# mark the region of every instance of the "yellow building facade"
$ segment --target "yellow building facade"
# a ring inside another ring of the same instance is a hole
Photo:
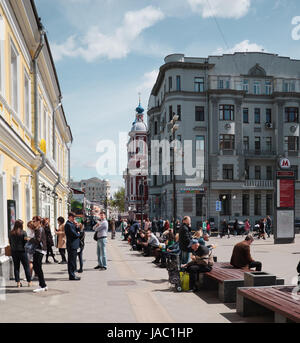
[[[4,249],[8,244],[8,233],[12,226],[15,219],[22,219],[25,224],[35,215],[50,218],[53,232],[57,217],[61,216],[66,217],[68,209],[70,195],[69,180],[69,170],[70,146],[73,140],[71,130],[67,122],[61,101],[62,95],[53,59],[45,31],[41,23],[33,0],[0,0],[0,276],[7,273],[6,268],[9,260],[4,254]],[[46,149],[41,149],[43,140]]]

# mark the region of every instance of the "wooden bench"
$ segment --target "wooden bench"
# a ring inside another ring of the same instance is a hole
[[[244,273],[251,270],[247,269],[241,269],[235,268],[228,263],[220,263],[214,263],[213,268],[210,272],[204,273],[199,273],[199,279],[200,287],[203,288],[213,290],[218,290],[218,295],[220,300],[225,303],[232,303],[236,302],[236,291],[238,287],[244,287]]]
[[[237,313],[245,317],[247,316],[262,315],[274,312],[274,321],[277,323],[293,322],[300,323],[300,291],[297,292],[296,286],[270,286],[272,287],[242,288],[238,288],[237,293]]]

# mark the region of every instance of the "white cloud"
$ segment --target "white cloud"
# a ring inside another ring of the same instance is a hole
[[[255,43],[250,43],[249,40],[245,40],[241,42],[236,44],[233,48],[229,49],[218,48],[213,54],[221,55],[222,54],[232,54],[235,52],[262,52],[262,51],[266,52],[266,50],[262,46]]]
[[[65,57],[83,57],[88,63],[99,58],[118,59],[126,57],[131,50],[134,49],[134,42],[144,30],[154,25],[159,21],[163,19],[164,15],[162,11],[152,6],[149,6],[145,8],[137,11],[129,11],[125,13],[123,24],[111,35],[101,33],[97,26],[92,26],[86,34],[82,37],[71,36],[62,44],[52,44],[52,48],[54,59],[57,61]]]
[[[149,72],[146,72],[143,77],[143,82],[137,87],[137,91],[142,92],[151,91],[156,81],[159,71],[156,69]]]
[[[251,0],[188,0],[188,2],[191,7],[192,11],[201,14],[203,18],[208,18],[213,16],[223,18],[234,18],[238,19],[246,15],[249,9],[251,4]]]

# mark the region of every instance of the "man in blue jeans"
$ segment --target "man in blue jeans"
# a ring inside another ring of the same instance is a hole
[[[100,215],[100,222],[99,222],[95,225],[93,229],[97,232],[97,248],[98,264],[94,269],[108,270],[107,269],[106,249],[107,239],[108,227],[108,223],[106,219],[106,216],[104,212],[101,212]]]

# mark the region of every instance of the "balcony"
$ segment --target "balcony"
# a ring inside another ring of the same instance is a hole
[[[243,150],[242,153],[245,157],[250,158],[272,158],[272,159],[276,157],[277,155],[276,151],[268,150]]]
[[[257,189],[273,190],[274,188],[274,181],[272,180],[257,180],[251,179],[249,180],[245,180],[244,186],[243,187],[247,189]]]

